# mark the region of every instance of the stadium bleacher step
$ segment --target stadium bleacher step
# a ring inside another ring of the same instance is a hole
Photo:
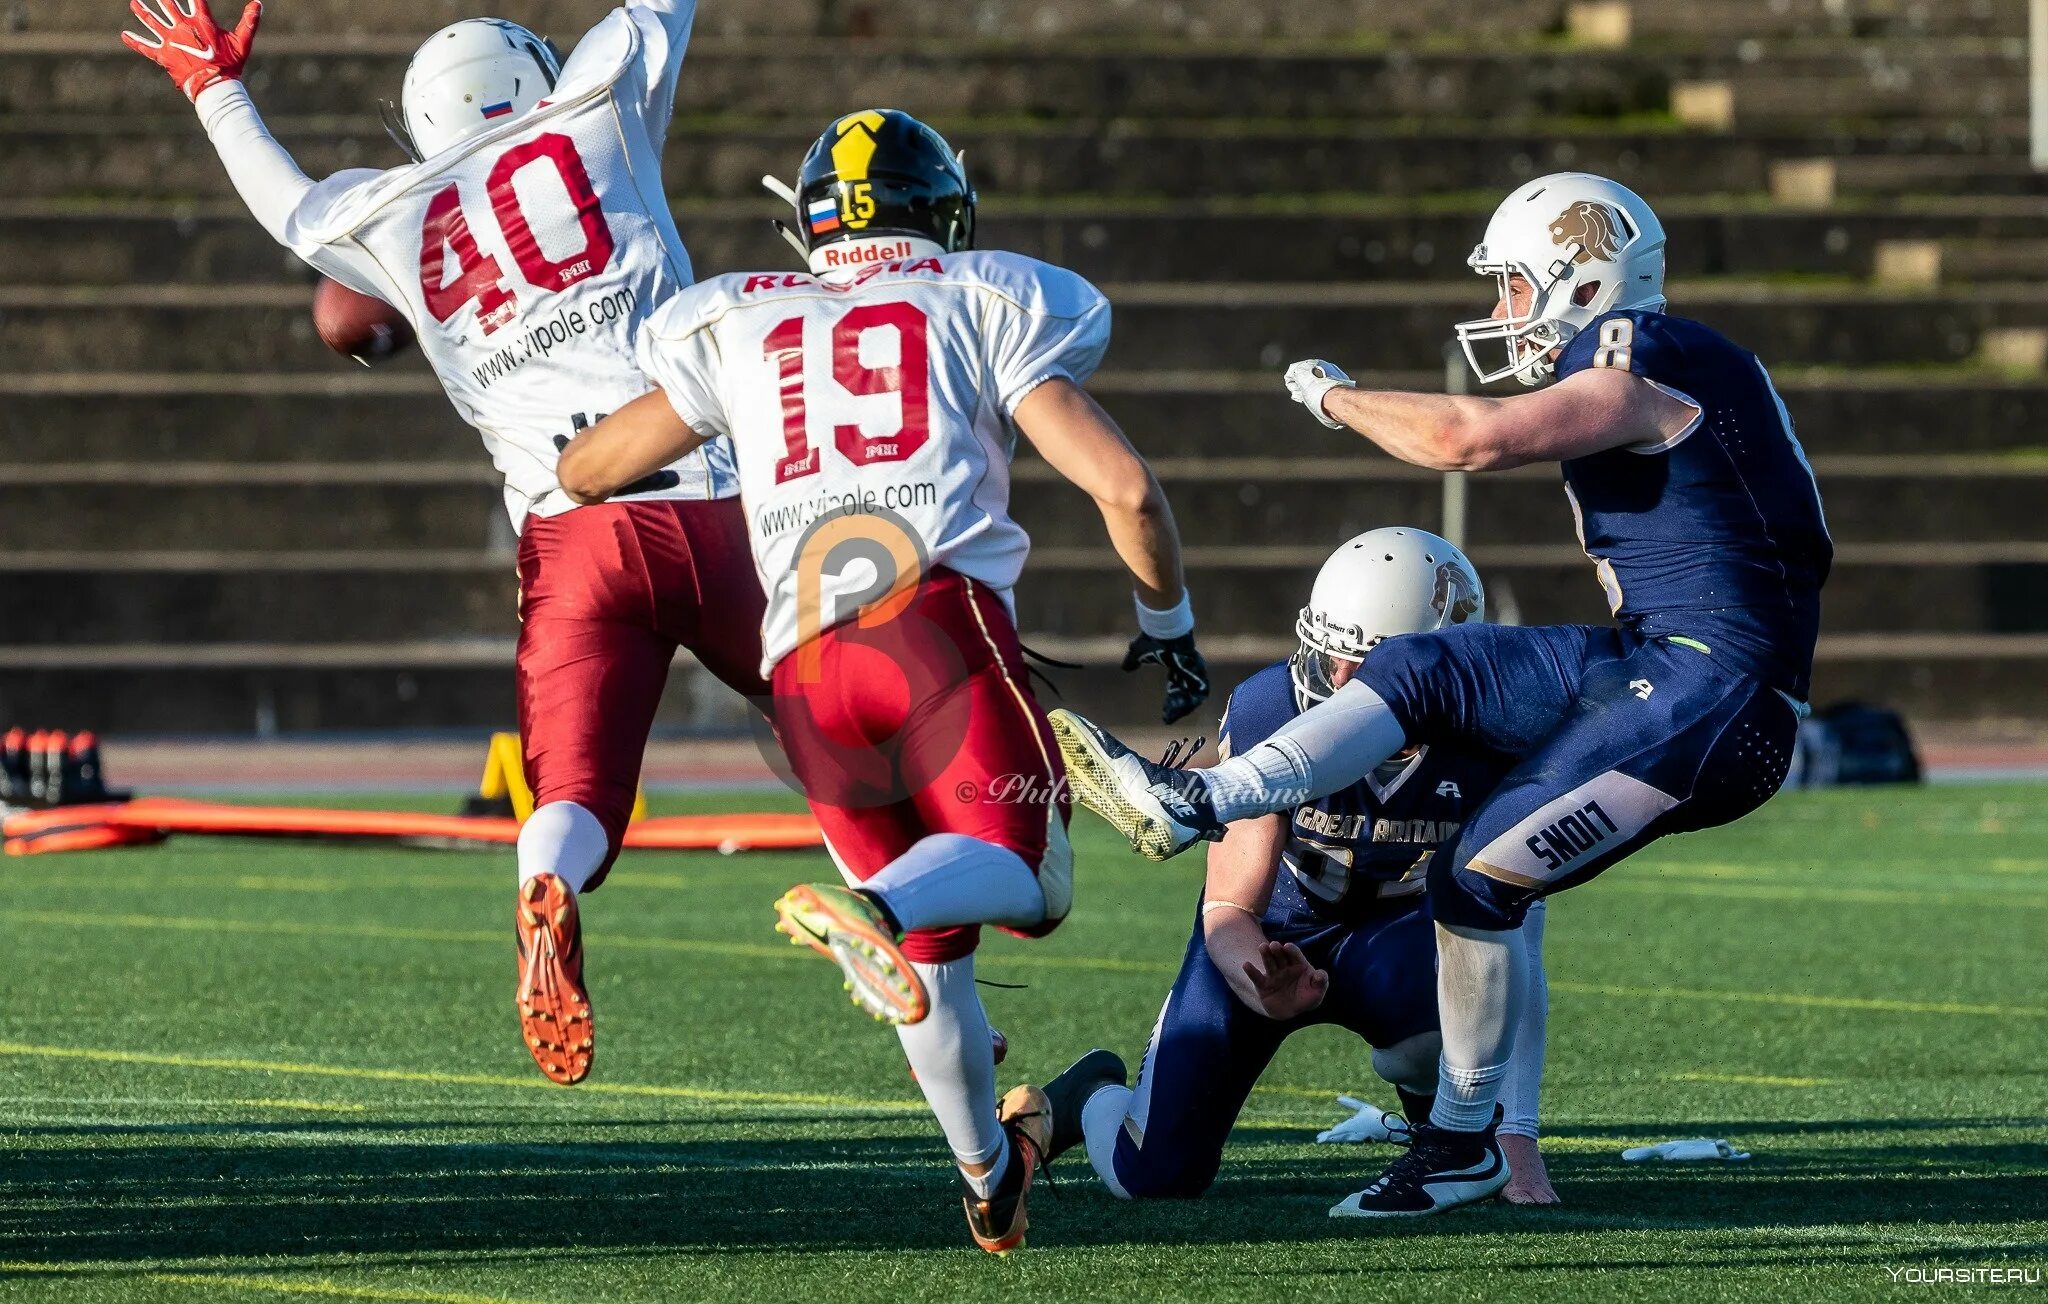
[[[10,624],[8,642],[21,646],[299,642],[316,645],[509,636],[516,634],[516,577],[508,554],[488,550],[365,549],[319,553],[194,551],[108,553],[11,551],[0,559],[0,610],[33,615]],[[2048,543],[2000,541],[1985,543],[1844,544],[1828,589],[1822,627],[1829,633],[1933,633],[1964,628],[2000,633],[2048,633]],[[1310,543],[1192,546],[1186,556],[1189,581],[1199,593],[1203,626],[1223,631],[1287,630],[1327,550],[1319,539]],[[1100,545],[1038,546],[1017,596],[1020,620],[1041,631],[1115,629],[1129,618],[1128,582],[1114,555]],[[1499,618],[1541,612],[1545,618],[1599,623],[1607,611],[1589,562],[1572,546],[1489,544],[1472,547]]]
[[[1646,192],[1662,197],[1761,192],[1775,160],[1841,156],[1846,188],[1886,194],[1947,188],[2035,194],[2048,190],[2011,169],[1988,171],[1980,188],[1970,169],[1986,159],[1984,138],[1935,130],[1846,132],[1826,128],[1730,134],[1595,119],[1520,127],[1471,119],[1408,124],[1267,120],[1084,122],[967,119],[948,138],[975,159],[977,183],[986,195],[1175,194],[1197,177],[1206,193],[1380,192],[1398,194],[1508,189],[1542,172],[1579,168],[1627,176]],[[0,116],[0,148],[10,156],[10,192],[19,199],[87,195],[105,198],[225,197],[232,191],[212,149],[187,112],[140,118],[41,114]],[[793,172],[819,125],[737,118],[676,122],[663,168],[669,191],[703,197],[755,197],[764,172]],[[324,175],[352,167],[389,167],[404,161],[374,117],[279,117],[271,125],[309,174]],[[1992,142],[2023,163],[2023,138]],[[1859,171],[1848,166],[1866,158],[1885,164]]]
[[[480,548],[503,536],[502,505],[490,466],[482,458],[456,463],[89,463],[0,466],[0,549],[48,550],[53,522],[62,522],[66,549],[117,552],[155,549],[314,552],[353,548]],[[1366,453],[1363,445],[1303,432],[1303,443],[1275,457],[1241,458],[1154,456],[1185,538],[1196,546],[1259,546],[1313,529],[1317,538],[1335,541],[1391,521],[1436,521],[1442,494],[1439,475]],[[1817,465],[1837,541],[1878,543],[1951,540],[2024,542],[2041,536],[2041,496],[2048,487],[2048,458],[1874,456],[1821,459]],[[1551,538],[1570,524],[1553,469],[1531,467],[1477,478],[1469,486],[1474,539],[1481,544]],[[1043,547],[1094,544],[1102,525],[1041,461],[1027,460],[1017,466],[1015,514]]]
[[[1213,281],[1450,281],[1482,299],[1487,290],[1465,267],[1465,255],[1482,232],[1491,207],[1484,196],[1452,209],[1435,202],[1408,208],[1395,196],[1270,196],[1170,205],[1162,198],[988,199],[978,216],[981,245],[1047,258],[1100,282],[1167,281],[1196,268]],[[1958,268],[1968,259],[1970,280],[2010,280],[2034,275],[2048,254],[2023,255],[2008,271],[1997,268],[1999,250],[2048,249],[2048,197],[2025,210],[1965,196],[1950,202],[1817,213],[1749,205],[1674,203],[1664,211],[1673,277],[1866,277],[1881,241],[1938,239],[1954,249]],[[0,285],[266,284],[309,278],[310,272],[249,219],[237,200],[210,200],[196,205],[141,203],[114,208],[58,202],[0,202]],[[707,272],[790,267],[790,254],[768,226],[779,210],[772,200],[701,201],[681,196],[673,202],[694,261]]]
[[[1103,287],[1118,309],[1112,360],[1122,367],[1202,369],[1284,365],[1297,357],[1350,352],[1369,322],[1373,364],[1393,370],[1439,367],[1448,325],[1463,316],[1482,316],[1486,300],[1468,283],[1109,283]],[[0,353],[28,370],[144,367],[164,371],[209,369],[225,363],[257,371],[331,371],[339,361],[314,336],[307,285],[161,285],[0,287]],[[1778,366],[1961,363],[1975,355],[1986,330],[2008,327],[2048,327],[2048,298],[2034,282],[2002,283],[1932,291],[1841,283],[1793,283],[1708,280],[1671,286],[1673,306],[1726,332]],[[423,366],[415,354],[393,369]],[[515,334],[503,346],[518,352]]]
[[[1411,0],[1399,5],[1360,6],[1355,0],[1299,0],[1285,6],[1248,5],[1237,0],[985,0],[973,5],[932,5],[926,0],[871,0],[856,6],[833,0],[758,0],[709,10],[697,19],[700,36],[719,38],[831,37],[855,41],[913,33],[933,38],[1194,41],[1250,39],[1302,44],[1336,37],[1364,47],[1406,39],[1534,46],[1553,43],[1565,27],[1566,0]],[[2025,36],[2026,0],[1689,0],[1682,4],[1639,2],[1633,5],[1633,32],[1646,43],[1724,39],[1732,32],[1760,39],[1803,37]],[[475,11],[460,0],[306,0],[278,9],[276,32],[351,33],[382,40],[408,33],[422,35]],[[0,15],[16,31],[94,31],[108,24],[105,8],[91,0],[8,0]],[[521,20],[568,42],[603,11],[586,0],[529,0],[519,8]]]
[[[343,456],[379,463],[483,461],[481,442],[456,416],[431,376],[418,368],[365,370],[338,358],[324,370],[270,375],[124,372],[0,374],[0,399],[9,406],[7,457],[15,465],[100,461],[317,462]],[[1780,369],[1773,373],[1808,451],[1820,457],[1843,454],[2003,452],[2025,458],[2048,443],[2048,376],[2012,376],[1982,369]],[[1249,432],[1276,428],[1326,455],[1365,446],[1323,431],[1288,405],[1275,368],[1261,371],[1104,371],[1091,385],[1142,451],[1155,456],[1233,456],[1243,453]],[[1440,367],[1405,371],[1355,368],[1360,383],[1389,388],[1440,389],[1444,370]]]
[[[1666,113],[1674,83],[1709,81],[1729,86],[1737,125],[1748,127],[1813,120],[1820,105],[1834,122],[1909,119],[1964,122],[2025,113],[2025,43],[1984,37],[1816,41],[1772,52],[1768,63],[1739,41],[1705,41],[1697,48],[1479,48],[1226,45],[1074,48],[1056,43],[925,41],[898,38],[851,44],[830,39],[695,42],[677,94],[682,115],[730,112],[772,85],[777,113],[822,121],[859,103],[909,104],[943,128],[950,118],[1009,114],[1041,118],[1332,118],[1388,120],[1463,115],[1483,101],[1501,121]],[[98,32],[0,35],[0,113],[165,114],[176,102],[162,74]],[[415,43],[409,38],[266,37],[246,80],[260,108],[272,115],[353,114],[395,93]]]

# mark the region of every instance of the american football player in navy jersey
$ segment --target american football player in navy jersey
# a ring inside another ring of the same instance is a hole
[[[1521,923],[1532,902],[1590,879],[1660,836],[1728,824],[1760,806],[1783,782],[1809,687],[1822,587],[1833,557],[1818,489],[1785,408],[1760,360],[1706,325],[1665,312],[1663,228],[1649,206],[1625,186],[1598,176],[1572,172],[1532,180],[1503,201],[1469,263],[1499,290],[1492,316],[1457,327],[1480,378],[1548,386],[1505,399],[1364,390],[1325,360],[1297,362],[1285,374],[1290,393],[1329,427],[1353,429],[1403,461],[1443,470],[1489,471],[1557,461],[1581,538],[1615,613],[1615,625],[1512,628],[1472,623],[1388,640],[1341,689],[1264,740],[1203,771],[1153,765],[1080,716],[1053,715],[1076,797],[1111,821],[1142,853],[1161,860],[1238,822],[1350,786],[1406,746],[1420,743],[1499,750],[1518,762],[1426,872],[1436,931],[1442,1054],[1435,1105],[1405,1154],[1332,1216],[1414,1216],[1492,1197],[1509,1179],[1496,1134],[1496,1107],[1529,987]]]
[[[1369,1043],[1375,1070],[1396,1088],[1407,1120],[1426,1120],[1436,1088],[1438,1052],[1434,941],[1425,894],[1425,867],[1514,763],[1484,748],[1417,745],[1395,753],[1351,786],[1230,827],[1209,853],[1207,880],[1185,958],[1145,1052],[1135,1090],[1128,1086],[1125,1063],[1110,1050],[1093,1050],[1046,1086],[1054,1123],[1048,1159],[1081,1144],[1103,1183],[1120,1198],[1193,1198],[1215,1178],[1228,1134],[1255,1083],[1287,1036],[1309,1026],[1336,1023]],[[1345,684],[1386,638],[1482,620],[1484,601],[1479,577],[1457,547],[1425,531],[1396,526],[1347,540],[1325,563],[1297,622],[1298,652],[1250,675],[1230,694],[1218,743],[1225,757],[1254,746]],[[1515,1070],[1533,1133],[1536,1066],[1518,1058]]]

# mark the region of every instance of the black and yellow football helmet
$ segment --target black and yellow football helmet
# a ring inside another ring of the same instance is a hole
[[[883,109],[852,112],[837,118],[811,146],[801,166],[794,189],[771,184],[770,188],[795,203],[795,230],[784,230],[805,255],[831,244],[870,237],[907,236],[932,240],[948,253],[972,248],[977,199],[958,153],[933,129],[901,110]]]

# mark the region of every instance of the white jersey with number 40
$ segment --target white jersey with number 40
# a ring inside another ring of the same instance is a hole
[[[637,329],[658,306],[692,282],[691,266],[663,195],[661,161],[677,77],[695,9],[695,0],[630,0],[588,32],[565,65],[555,88],[535,109],[415,165],[388,171],[350,170],[323,181],[303,199],[287,225],[287,242],[305,260],[335,280],[398,306],[415,326],[421,348],[460,414],[479,430],[506,483],[506,501],[516,526],[529,512],[551,516],[575,506],[559,490],[555,468],[563,443],[648,387],[632,356]],[[669,467],[662,487],[634,498],[729,497],[737,487],[723,451],[707,450]],[[478,105],[485,120],[497,106]]]
[[[905,256],[844,273],[721,275],[679,295],[655,314],[641,334],[639,360],[685,422],[717,444],[729,443],[738,468],[757,568],[769,598],[763,630],[764,674],[802,641],[854,615],[848,595],[869,595],[902,576],[904,531],[920,565],[943,565],[1006,595],[1021,573],[1030,541],[1009,515],[1012,414],[1025,396],[1050,379],[1086,382],[1099,364],[1111,333],[1109,302],[1079,275],[1020,255],[991,251],[918,256],[906,241]]]

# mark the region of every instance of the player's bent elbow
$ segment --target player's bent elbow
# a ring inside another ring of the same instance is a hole
[[[1168,511],[1164,491],[1145,464],[1134,458],[1130,466],[1123,469],[1095,489],[1094,498],[1104,512],[1130,517],[1162,518]]]
[[[591,474],[574,455],[574,448],[560,460],[557,469],[557,479],[565,495],[578,505],[594,505],[604,502],[609,496],[609,488]]]
[[[1503,469],[1512,462],[1506,457],[1498,439],[1494,438],[1484,422],[1461,415],[1449,417],[1435,434],[1431,444],[1430,470],[1470,472]]]

